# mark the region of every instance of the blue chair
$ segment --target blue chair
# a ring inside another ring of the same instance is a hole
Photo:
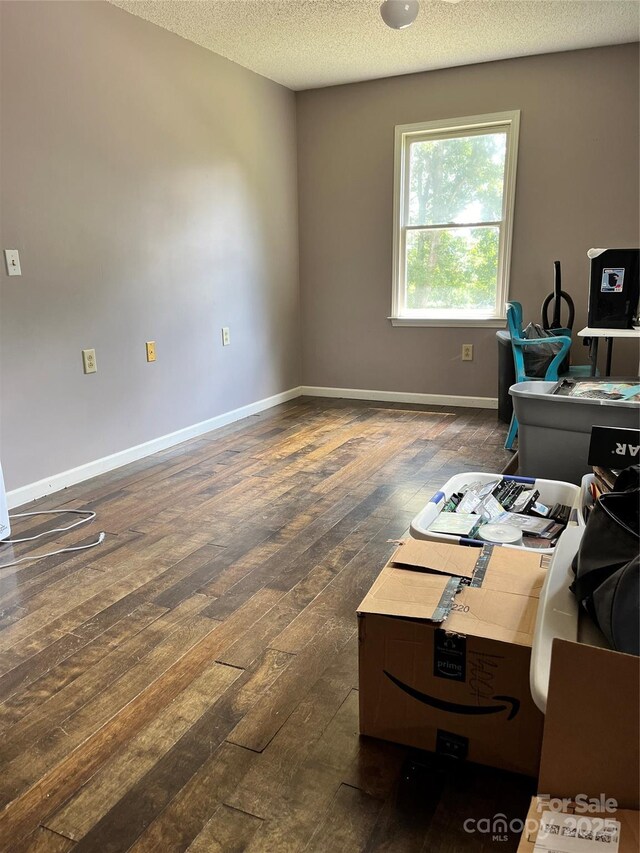
[[[509,302],[507,308],[507,324],[511,339],[515,368],[515,383],[526,381],[557,381],[559,377],[559,370],[562,363],[569,352],[572,342],[570,329],[553,329],[554,336],[531,340],[523,337],[522,326],[522,305],[517,302]],[[526,375],[524,356],[524,348],[537,346],[556,342],[561,344],[560,350],[550,363],[544,377],[534,377]],[[514,411],[504,448],[511,451],[518,431],[518,424]],[[570,367],[568,372],[562,375],[579,376],[590,376],[591,368],[587,365]]]

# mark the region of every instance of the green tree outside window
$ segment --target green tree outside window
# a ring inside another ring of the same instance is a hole
[[[410,147],[408,217],[406,239],[406,307],[410,309],[490,309],[495,305],[506,152],[506,133],[493,133],[413,142]]]

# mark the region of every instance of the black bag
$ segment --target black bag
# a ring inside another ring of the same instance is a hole
[[[544,379],[548,367],[561,348],[563,344],[553,341],[552,342],[539,344],[530,347],[524,346],[523,351],[525,370],[527,376]],[[570,336],[570,332],[561,329],[555,330],[546,330],[540,324],[530,323],[523,331],[523,337],[529,340],[542,340],[546,338],[564,335]],[[568,352],[559,367],[558,374],[562,375],[569,371],[570,363],[570,355]]]
[[[639,555],[640,533],[639,511],[640,491],[640,466],[633,466],[620,474],[615,483],[613,491],[599,497],[589,517],[579,550],[572,564],[576,578],[571,588],[581,604],[600,628],[614,649],[631,654],[640,655],[640,562]]]

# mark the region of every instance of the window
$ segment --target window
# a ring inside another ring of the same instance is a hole
[[[501,325],[505,317],[509,273],[519,119],[519,111],[396,127],[395,148],[394,229],[394,262],[392,320],[394,325]]]

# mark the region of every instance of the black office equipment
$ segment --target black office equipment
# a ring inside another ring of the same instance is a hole
[[[633,327],[633,321],[638,309],[640,256],[640,249],[592,249],[587,253],[591,260],[588,318],[588,326],[595,329],[600,328],[625,329]]]
[[[564,328],[572,330],[575,316],[575,309],[573,301],[570,295],[566,292],[562,290],[561,277],[561,266],[560,261],[554,261],[554,291],[546,297],[543,303],[541,312],[542,326],[545,330]],[[563,325],[561,321],[561,304],[563,300],[567,303],[568,311],[567,323]],[[550,321],[548,315],[548,308],[553,303],[553,313]]]
[[[616,479],[613,491],[599,496],[589,517],[579,549],[572,565],[576,578],[570,588],[582,606],[600,628],[613,648],[628,654],[640,655],[640,560],[639,556],[640,534],[640,466],[635,465],[623,471]]]
[[[589,465],[613,469],[623,469],[638,463],[640,459],[640,430],[620,427],[592,426],[588,460]]]
[[[509,424],[513,413],[513,402],[508,390],[516,381],[515,368],[510,333],[505,330],[501,330],[496,333],[498,348],[498,417],[500,421]]]

